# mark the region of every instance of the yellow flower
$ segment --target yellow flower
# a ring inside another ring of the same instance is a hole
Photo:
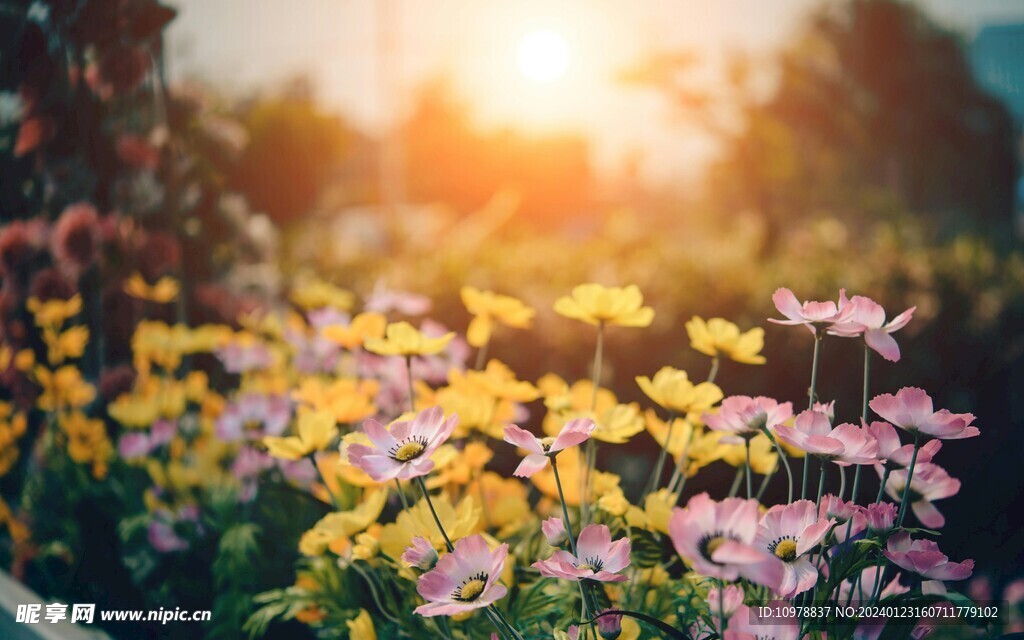
[[[18,351],[14,357],[14,365],[17,370],[24,373],[29,371],[35,364],[35,355],[33,351],[27,348]]]
[[[624,495],[621,489],[617,488],[608,492],[597,500],[597,507],[613,516],[619,517],[624,516],[631,505]]]
[[[56,298],[43,302],[34,296],[29,298],[26,304],[28,309],[34,316],[36,325],[40,327],[59,327],[70,318],[78,314],[82,309],[82,298],[78,293],[66,300]]]
[[[494,293],[490,291],[482,291],[470,286],[463,286],[461,290],[461,298],[468,311],[474,316],[467,330],[466,339],[474,347],[481,347],[489,342],[495,321],[510,327],[525,329],[531,326],[535,310],[513,297]]]
[[[686,451],[687,459],[686,476],[691,477],[702,468],[721,458],[729,445],[721,445],[719,441],[723,434],[714,430],[700,433],[694,437]]]
[[[441,534],[425,500],[420,500],[416,505],[399,513],[395,522],[384,525],[381,535],[380,543],[382,552],[393,558],[399,558],[406,548],[411,545],[413,536],[422,536],[429,540],[436,549],[445,549],[445,543]],[[437,515],[449,537],[453,542],[476,531],[480,519],[481,509],[472,496],[466,495],[456,507],[443,496],[431,497]]]
[[[525,381],[519,381],[512,370],[506,365],[497,360],[492,359],[483,371],[467,371],[463,373],[453,369],[449,374],[449,383],[452,387],[465,385],[480,393],[488,395],[494,398],[508,400],[516,402],[529,402],[535,400],[540,394],[539,390],[530,383]]]
[[[155,422],[159,416],[160,408],[155,396],[148,396],[135,393],[121,394],[114,402],[108,404],[108,415],[126,428],[146,428]]]
[[[688,421],[682,418],[675,418],[672,423],[671,438],[666,448],[666,440],[669,436],[669,424],[658,418],[654,409],[648,409],[645,413],[647,431],[660,447],[665,447],[673,459],[679,460],[686,450],[694,434],[694,426]]]
[[[427,481],[427,486],[432,488],[443,487],[447,485],[466,485],[478,475],[494,455],[492,450],[482,442],[468,442],[461,453],[457,453],[452,461]]]
[[[105,456],[112,451],[102,420],[88,418],[79,411],[75,411],[62,417],[59,422],[60,428],[68,438],[68,456],[77,463],[92,463],[96,458]]]
[[[350,640],[377,640],[377,636],[372,621],[370,614],[364,609],[360,609],[360,613],[352,620],[346,621],[346,625],[349,630],[349,636]]]
[[[17,460],[20,453],[17,442],[27,429],[27,419],[24,413],[14,413],[14,406],[10,403],[0,401],[0,476],[6,475]]]
[[[298,414],[297,436],[279,437],[266,437],[262,440],[271,456],[287,460],[295,461],[327,447],[334,438],[337,432],[336,424],[332,415],[322,411],[300,410]]]
[[[334,512],[325,516],[303,535],[300,541],[300,552],[307,556],[317,556],[322,555],[330,544],[339,538],[347,538],[365,530],[380,516],[387,498],[387,490],[378,489],[367,493],[362,503],[349,511]]]
[[[52,372],[44,367],[37,366],[34,370],[35,379],[44,392],[37,398],[37,406],[44,411],[56,411],[66,408],[80,408],[93,401],[96,395],[94,386],[84,381],[80,371],[73,366],[65,365]]]
[[[338,423],[354,423],[374,415],[378,409],[373,401],[379,389],[379,381],[372,380],[337,379],[330,383],[318,378],[308,378],[303,380],[298,389],[292,393],[292,397],[299,402],[308,405],[314,410],[330,413]]]
[[[654,312],[652,308],[643,306],[643,295],[635,284],[624,288],[608,287],[594,283],[575,286],[570,296],[564,296],[555,301],[554,310],[560,315],[585,322],[592,325],[606,324],[633,327],[648,327],[653,320]]]
[[[493,472],[484,472],[467,490],[467,495],[481,496],[483,503],[480,530],[496,529],[499,537],[505,538],[512,535],[525,523],[531,519],[533,511],[527,499],[528,493],[526,486],[520,481],[510,478],[504,478]]]
[[[593,383],[589,380],[581,380],[574,383],[571,387],[557,375],[548,373],[538,381],[538,387],[545,398],[545,405],[548,410],[543,423],[544,432],[550,436],[556,436],[565,422],[590,410],[594,396]],[[599,388],[596,395],[595,413],[601,415],[611,410],[618,403],[614,393],[604,388]]]
[[[760,475],[766,475],[774,470],[778,462],[778,457],[773,445],[766,435],[760,433],[750,440],[751,470]],[[729,445],[725,443],[722,450],[721,459],[734,467],[741,467],[746,465],[746,449],[744,444]]]
[[[724,355],[737,362],[749,364],[763,364],[767,361],[760,353],[764,345],[764,330],[757,326],[742,334],[737,325],[722,318],[712,318],[705,322],[702,318],[695,316],[685,324],[691,343],[691,347],[700,352],[713,357]]]
[[[702,414],[723,398],[723,393],[719,387],[709,382],[703,382],[696,385],[690,382],[685,371],[666,366],[658,371],[652,379],[645,376],[636,376],[636,381],[644,393],[652,400],[664,408],[686,415],[692,420],[699,420]]]
[[[165,304],[173,301],[177,298],[180,288],[178,281],[170,276],[164,276],[160,278],[152,286],[147,283],[140,273],[136,272],[125,281],[124,288],[125,293],[136,298],[160,304]]]
[[[557,462],[566,504],[570,506],[579,506],[582,484],[581,455],[577,446],[560,452],[552,462]],[[546,496],[557,501],[559,497],[552,466],[548,465],[541,471],[530,477],[531,482]],[[620,477],[614,474],[593,470],[590,475],[593,495],[601,496],[619,487]]]
[[[48,360],[51,365],[56,365],[67,359],[78,358],[82,356],[89,338],[89,332],[87,327],[83,325],[77,325],[63,332],[59,332],[49,327],[43,329],[43,340],[48,349]]]
[[[591,435],[595,439],[606,443],[621,444],[627,442],[631,437],[644,430],[645,426],[644,418],[641,416],[639,406],[635,403],[628,404],[618,404],[606,411],[595,416],[596,427]]]
[[[666,489],[661,489],[648,495],[645,500],[644,507],[644,511],[647,518],[647,525],[650,530],[659,532],[667,535],[669,533],[668,526],[672,511],[676,503],[675,496]]]
[[[476,384],[456,382],[465,378],[452,374],[449,380],[457,383],[437,390],[431,403],[442,407],[446,415],[455,414],[459,415],[459,423],[452,435],[456,438],[466,437],[473,428],[493,438],[502,439],[504,426],[511,421],[515,413],[515,406],[512,402],[495,398],[486,394]],[[417,402],[426,395],[417,389]]]
[[[354,316],[348,326],[338,325],[330,325],[324,328],[321,332],[324,338],[350,350],[360,347],[369,339],[378,339],[384,336],[387,323],[386,317],[382,314],[374,312],[365,312]]]
[[[444,350],[455,335],[452,331],[437,338],[429,338],[407,322],[401,321],[387,325],[385,338],[373,338],[366,340],[365,347],[369,351],[382,355],[420,356],[437,354]]]
[[[291,301],[305,310],[316,310],[330,307],[342,311],[347,311],[354,305],[355,297],[352,292],[318,279],[312,279],[295,288],[291,294]]]

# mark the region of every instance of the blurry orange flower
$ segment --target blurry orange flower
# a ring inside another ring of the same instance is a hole
[[[156,303],[163,304],[171,302],[177,298],[180,288],[177,280],[169,276],[160,277],[154,285],[149,285],[140,273],[136,272],[125,281],[124,288],[125,293],[136,298]]]
[[[467,309],[474,317],[467,330],[466,339],[473,347],[481,347],[489,342],[495,322],[514,328],[529,328],[536,311],[514,297],[494,293],[490,291],[482,291],[470,286],[463,286],[460,293],[463,302]]]
[[[384,336],[387,324],[387,319],[383,314],[372,312],[366,312],[357,315],[352,319],[348,326],[333,324],[324,328],[322,332],[323,337],[347,349],[354,349],[362,346],[367,339],[379,339]]]
[[[437,338],[429,338],[409,323],[404,321],[388,324],[386,328],[386,337],[366,339],[365,348],[374,353],[381,355],[423,356],[437,354],[444,350],[455,335],[453,331]]]

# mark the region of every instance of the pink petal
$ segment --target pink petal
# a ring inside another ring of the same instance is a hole
[[[549,458],[543,455],[531,453],[523,459],[513,473],[513,476],[525,478],[529,477],[542,470],[549,464]]]
[[[889,332],[894,332],[904,327],[912,319],[913,315],[916,310],[916,305],[906,310],[891,320],[884,328]]]
[[[796,324],[803,324],[803,309],[801,304],[792,291],[787,288],[778,288],[773,295],[772,299],[778,311],[784,316]]]
[[[531,433],[513,424],[510,424],[505,427],[504,434],[504,441],[526,450],[534,454],[544,455],[544,450],[539,440]]]
[[[605,525],[591,524],[584,528],[579,535],[577,543],[578,558],[581,560],[588,558],[605,558],[608,554],[611,543],[611,538],[610,529]]]
[[[375,420],[369,419],[363,423],[363,430],[370,439],[373,444],[381,451],[386,452],[397,445],[397,440],[382,424]]]
[[[894,338],[888,333],[882,330],[876,329],[872,329],[864,332],[864,337],[865,341],[869,347],[878,353],[885,359],[891,362],[898,362],[900,359],[900,352],[899,347]]]
[[[591,434],[596,427],[595,423],[591,420],[587,418],[577,418],[567,423],[562,429],[551,446],[550,451],[555,452],[560,451],[566,448],[577,445],[588,440]]]

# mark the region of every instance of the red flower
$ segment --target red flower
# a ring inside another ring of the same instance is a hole
[[[98,214],[92,205],[83,202],[71,205],[64,210],[54,227],[51,243],[51,250],[56,261],[69,274],[78,274],[92,264],[96,257],[100,239],[99,235],[100,227]]]

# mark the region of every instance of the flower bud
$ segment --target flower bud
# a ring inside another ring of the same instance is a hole
[[[744,597],[744,591],[739,585],[729,585],[724,588],[724,598],[718,588],[713,588],[709,590],[707,597],[707,601],[710,611],[716,615],[721,611],[726,618],[730,618],[743,603]]]
[[[408,546],[400,558],[411,566],[426,571],[433,569],[438,559],[437,552],[428,540],[420,536],[413,537],[412,546]]]
[[[897,509],[895,503],[876,503],[868,506],[865,511],[868,528],[873,533],[885,533],[891,530],[894,526],[897,513]]]
[[[542,531],[549,545],[556,547],[561,547],[567,541],[568,537],[563,520],[554,516],[543,521],[541,524]]]
[[[614,614],[610,615],[603,615],[597,619],[597,626],[601,637],[605,640],[616,640],[620,636],[622,629],[621,624],[622,618],[622,614]]]

